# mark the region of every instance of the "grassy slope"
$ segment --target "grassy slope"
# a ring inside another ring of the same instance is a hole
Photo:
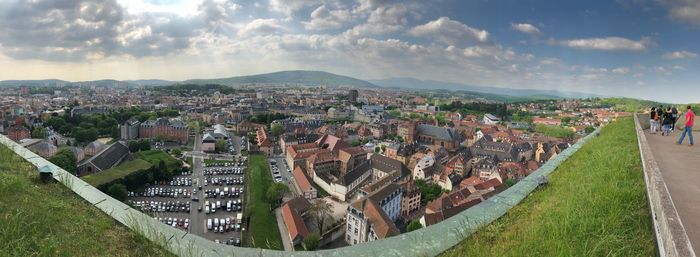
[[[101,172],[82,177],[83,180],[92,185],[96,187],[105,183],[110,182],[116,179],[123,178],[135,172],[140,170],[144,170],[149,168],[153,165],[149,162],[144,160],[136,159],[131,161]]]
[[[250,227],[253,237],[250,241],[254,243],[253,247],[262,248],[275,249],[282,250],[283,248],[280,234],[274,212],[270,210],[270,205],[267,201],[265,194],[267,189],[272,183],[272,179],[266,156],[256,154],[250,156],[249,167],[247,174],[247,189],[250,194],[250,199],[247,203],[246,212],[251,218],[251,223]]]
[[[150,150],[148,151],[141,151],[134,154],[136,158],[139,158],[150,162],[154,165],[158,165],[159,161],[163,160],[166,166],[171,170],[176,169],[181,167],[178,164],[178,160],[173,158],[173,157],[161,150]]]
[[[650,213],[647,202],[640,158],[632,119],[623,119],[604,128],[600,137],[592,140],[558,168],[550,178],[550,185],[535,192],[497,221],[481,229],[474,235],[459,245],[443,254],[443,256],[638,256],[651,256],[655,254],[655,250]]]
[[[40,184],[35,167],[24,161],[4,146],[0,146],[0,243],[0,256],[173,256],[169,252],[118,224],[111,218],[92,206],[59,183]]]

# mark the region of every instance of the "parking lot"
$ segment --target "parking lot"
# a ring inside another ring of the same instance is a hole
[[[241,240],[244,183],[245,161],[240,159],[234,162],[230,161],[218,161],[206,165],[200,157],[194,157],[194,174],[184,174],[176,177],[169,181],[161,181],[139,193],[129,192],[129,203],[164,223],[172,226],[204,237],[213,241],[240,246]]]

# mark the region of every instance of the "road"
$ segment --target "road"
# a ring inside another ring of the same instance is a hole
[[[290,190],[293,194],[293,195],[286,196],[284,200],[292,199],[290,198],[301,195],[301,193],[297,191],[296,182],[294,179],[290,168],[289,170],[284,158],[280,156],[274,156],[267,160],[274,160],[282,177],[282,182],[289,186]],[[270,168],[271,172],[273,172],[271,166]],[[274,179],[275,174],[272,174]],[[272,164],[269,165],[273,166]]]
[[[700,196],[700,163],[700,146],[688,147],[688,138],[686,137],[684,145],[677,145],[676,142],[680,135],[679,131],[675,131],[669,136],[651,135],[647,129],[645,134],[651,150],[659,167],[679,216],[696,253],[700,253]],[[693,133],[696,145],[700,139],[700,133],[697,132]]]

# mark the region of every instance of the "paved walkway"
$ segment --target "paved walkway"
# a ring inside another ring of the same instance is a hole
[[[288,232],[283,220],[282,213],[282,208],[278,208],[273,212],[275,212],[277,223],[281,236],[281,237],[283,244],[284,251],[294,251],[294,247],[291,242],[289,236],[289,232]]]
[[[684,145],[677,145],[676,143],[680,135],[680,131],[676,131],[669,136],[663,136],[651,134],[646,129],[645,134],[650,147],[668,188],[669,192],[690,240],[696,253],[700,252],[700,146],[697,145],[700,141],[700,133],[696,132],[693,133],[696,145],[693,147],[688,146],[689,139],[686,137]]]

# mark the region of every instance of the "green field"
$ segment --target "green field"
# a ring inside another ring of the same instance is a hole
[[[88,183],[95,187],[108,183],[117,179],[123,178],[128,176],[135,172],[142,170],[146,170],[153,165],[149,162],[144,160],[138,159],[134,160],[109,169],[102,172],[92,174],[81,178]]]
[[[592,139],[575,154],[562,164],[549,178],[549,185],[534,192],[500,219],[487,226],[480,229],[472,236],[454,248],[444,253],[443,256],[638,256],[656,256],[655,241],[652,229],[652,220],[647,201],[643,174],[633,121],[628,118],[611,124],[603,128],[599,137]]]
[[[272,179],[267,160],[265,156],[257,154],[251,156],[249,162],[249,168],[246,173],[246,188],[248,195],[245,211],[245,216],[250,217],[250,227],[252,238],[246,238],[250,243],[250,247],[282,250],[283,248],[280,233],[274,212],[270,208],[270,204],[267,200],[265,194],[266,190],[272,183]]]
[[[560,138],[573,138],[575,135],[575,131],[574,133],[571,129],[558,126],[550,126],[541,124],[537,124],[535,127],[535,131],[543,134],[546,136]]]
[[[0,146],[0,207],[0,256],[174,256],[167,251],[143,237],[118,224],[112,219],[59,183],[41,184],[35,167],[28,163],[4,146]]]
[[[134,154],[136,158],[142,159],[148,161],[154,165],[158,165],[161,159],[165,162],[166,167],[170,170],[176,170],[180,168],[181,164],[179,160],[175,159],[171,156],[165,152],[161,150],[151,150],[147,151],[141,151]]]

